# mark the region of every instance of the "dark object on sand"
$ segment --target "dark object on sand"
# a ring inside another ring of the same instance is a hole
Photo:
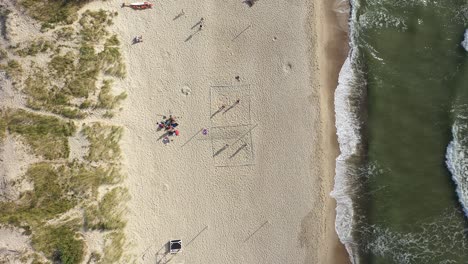
[[[169,250],[171,254],[176,254],[182,251],[182,241],[180,240],[170,240],[169,245]]]
[[[142,36],[140,35],[141,36],[137,36],[133,38],[132,43],[135,44],[143,42]]]
[[[149,9],[153,7],[153,4],[149,2],[134,2],[136,3],[131,3],[129,4],[123,3],[121,7],[129,7],[133,9],[138,10]]]
[[[245,0],[242,2],[246,4],[250,7],[251,7],[255,4],[254,3],[258,1],[259,0]]]

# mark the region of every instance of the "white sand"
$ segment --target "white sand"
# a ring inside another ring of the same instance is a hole
[[[317,39],[316,34],[323,31],[322,22],[316,23],[312,2],[304,0],[259,0],[251,9],[241,1],[194,1],[190,0],[156,1],[153,10],[136,11],[120,7],[121,0],[91,3],[92,8],[101,7],[119,12],[113,29],[120,35],[128,68],[128,77],[119,84],[127,90],[128,98],[114,121],[126,127],[122,145],[128,176],[126,183],[132,197],[129,205],[127,237],[131,245],[128,249],[138,263],[201,263],[339,263],[331,261],[337,242],[333,224],[333,202],[328,196],[333,178],[334,154],[333,117],[330,96],[334,88],[327,78],[319,79],[319,69],[325,71],[322,53],[328,47],[329,34]],[[179,117],[181,135],[165,146],[158,138],[164,133],[156,130],[156,122],[169,113]],[[166,243],[171,239],[183,239],[184,252],[173,257],[167,253]],[[131,46],[132,37],[143,35],[143,42]],[[219,113],[210,118],[223,103],[229,111]],[[203,29],[191,28],[203,17]],[[205,136],[198,132],[203,128],[209,128],[209,134]],[[242,101],[230,108],[238,98]]]
[[[0,263],[12,263],[10,264],[22,263],[19,259],[22,253],[26,252],[26,251],[30,250],[30,242],[28,237],[21,233],[25,230],[20,229],[6,228],[0,228]]]

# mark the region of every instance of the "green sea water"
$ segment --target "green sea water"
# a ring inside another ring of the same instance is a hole
[[[465,139],[468,135],[467,123],[468,85],[468,53],[461,44],[467,24],[468,1],[456,0],[433,1],[413,0],[355,0],[353,6],[356,15],[352,24],[355,36],[354,48],[360,50],[353,66],[360,68],[366,99],[360,110],[362,149],[355,173],[360,177],[358,191],[352,195],[355,210],[353,232],[355,262],[378,264],[404,264],[408,263],[427,264],[468,263],[468,222],[463,210],[468,203],[468,167],[465,163],[468,156]],[[448,148],[456,139],[457,151],[448,156]],[[450,165],[456,169],[449,170]]]

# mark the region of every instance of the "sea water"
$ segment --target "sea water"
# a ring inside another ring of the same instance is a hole
[[[350,34],[351,51],[340,73],[339,82],[335,95],[336,124],[341,155],[337,158],[335,185],[332,195],[337,201],[336,229],[341,240],[345,245],[353,263],[392,264],[429,264],[468,263],[468,36],[468,0],[351,0]]]

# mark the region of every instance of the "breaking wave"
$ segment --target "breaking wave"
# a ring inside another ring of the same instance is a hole
[[[361,128],[360,113],[365,90],[365,81],[359,68],[358,59],[358,50],[356,46],[357,33],[354,26],[356,19],[356,11],[359,5],[358,0],[351,0],[351,16],[349,24],[350,44],[351,49],[347,58],[340,71],[334,100],[337,135],[340,149],[340,155],[336,158],[335,181],[334,188],[330,195],[337,201],[335,228],[341,242],[345,245],[352,262],[356,264],[358,260],[356,244],[353,238],[353,230],[355,213],[353,203],[353,195],[359,175],[356,169],[358,165],[354,161],[360,151],[362,139],[361,136]]]
[[[465,30],[464,36],[464,40],[461,43],[462,47],[467,51],[468,51],[468,30]]]
[[[468,116],[459,112],[452,127],[452,132],[453,140],[448,144],[446,155],[446,164],[452,176],[452,178],[456,185],[456,190],[459,200],[463,207],[464,213],[468,218],[468,135]],[[464,108],[468,109],[468,107]]]

